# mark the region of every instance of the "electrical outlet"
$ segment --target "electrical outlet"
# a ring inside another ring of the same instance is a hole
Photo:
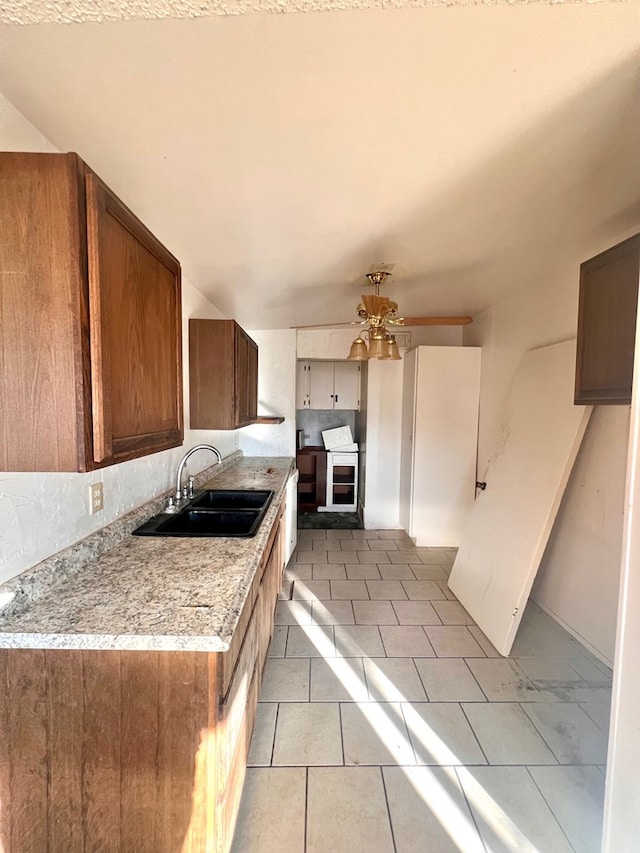
[[[102,511],[104,503],[103,486],[102,482],[90,485],[89,489],[90,495],[89,494],[90,506],[90,514],[94,514],[98,512]]]

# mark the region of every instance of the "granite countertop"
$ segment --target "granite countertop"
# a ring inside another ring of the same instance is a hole
[[[58,572],[57,580],[13,613],[9,607],[0,621],[0,647],[29,648],[226,651],[283,499],[287,480],[294,466],[291,458],[242,458],[217,473],[209,487],[273,489],[274,497],[256,536],[252,538],[165,538],[124,536],[121,541],[76,571],[71,567]],[[145,520],[138,511],[129,531]],[[30,581],[37,580],[39,566],[29,571]],[[11,583],[19,587],[19,577]],[[148,517],[159,510],[152,509]]]

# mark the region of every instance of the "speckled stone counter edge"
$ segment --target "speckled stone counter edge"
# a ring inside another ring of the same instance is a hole
[[[215,549],[206,556],[210,560],[217,549],[214,543],[220,542],[223,551],[231,546],[241,558],[236,571],[231,563],[231,577],[224,581],[223,591],[207,630],[180,623],[163,626],[166,630],[149,631],[150,624],[142,618],[133,634],[122,630],[110,630],[106,623],[104,633],[87,630],[69,633],[70,624],[63,618],[55,627],[45,628],[46,618],[39,625],[39,618],[31,619],[33,609],[44,606],[48,617],[54,613],[45,603],[56,597],[56,587],[63,589],[78,578],[78,593],[71,605],[74,609],[85,596],[83,582],[92,583],[98,570],[114,555],[122,556],[122,548],[133,542],[129,534],[134,527],[162,508],[161,499],[156,499],[118,520],[119,533],[112,530],[115,523],[98,532],[104,542],[101,552],[87,549],[85,540],[42,563],[12,581],[12,585],[28,577],[32,582],[26,585],[31,597],[22,596],[18,608],[8,615],[6,611],[0,614],[0,648],[80,649],[91,650],[132,650],[224,652],[228,649],[274,522],[279,512],[289,476],[294,467],[294,458],[244,458],[239,452],[229,458],[226,466],[215,466],[204,471],[197,479],[197,486],[217,487],[220,474],[220,488],[241,487],[257,487],[255,467],[267,466],[266,474],[274,474],[270,464],[275,463],[278,470],[277,481],[270,484],[275,490],[274,501],[254,539],[207,539]],[[63,610],[69,603],[65,594],[60,602]],[[44,567],[44,578],[32,578]],[[55,575],[50,564],[57,568]]]
[[[47,594],[63,580],[82,571],[85,566],[124,540],[132,531],[162,510],[166,499],[174,490],[170,489],[160,495],[79,541],[30,568],[0,586],[0,615],[3,619],[17,616],[29,608],[34,601]],[[216,464],[205,469],[195,476],[195,487],[200,488],[215,476],[243,459],[242,451],[236,451],[224,459],[220,465]]]

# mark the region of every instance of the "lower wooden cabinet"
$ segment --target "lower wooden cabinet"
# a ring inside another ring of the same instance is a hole
[[[266,652],[273,629],[276,598],[283,574],[282,513],[274,526],[229,651],[222,653],[1,649],[0,660],[0,849],[17,853],[83,853],[88,850],[131,851],[138,853],[228,853],[231,846],[242,790]]]
[[[297,451],[296,458],[296,464],[299,471],[298,490],[298,509],[300,513],[317,511],[318,506],[326,504],[327,458],[327,452],[324,447],[314,446],[309,446]]]
[[[227,853],[232,842],[246,769],[246,763],[256,712],[260,685],[268,648],[273,632],[275,607],[284,569],[283,555],[282,514],[274,529],[256,578],[258,582],[250,617],[233,669],[233,674],[226,695],[221,698],[217,729],[219,733],[217,765],[219,772],[216,824],[216,851]]]

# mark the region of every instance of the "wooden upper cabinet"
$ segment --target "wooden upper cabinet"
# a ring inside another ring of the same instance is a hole
[[[636,319],[640,273],[640,233],[587,261],[581,265],[576,370],[575,403],[583,405],[602,404],[629,404],[631,400]]]
[[[235,381],[237,400],[237,420],[239,427],[252,422],[257,418],[258,386],[258,348],[254,341],[236,324],[235,333]]]
[[[210,320],[190,319],[189,324],[190,377],[190,426],[194,429],[235,429],[253,423],[257,417],[258,346],[234,320]]]
[[[183,444],[180,264],[76,154],[1,153],[0,158],[0,338],[2,415],[0,419],[0,463],[2,470],[31,471],[87,471]]]

